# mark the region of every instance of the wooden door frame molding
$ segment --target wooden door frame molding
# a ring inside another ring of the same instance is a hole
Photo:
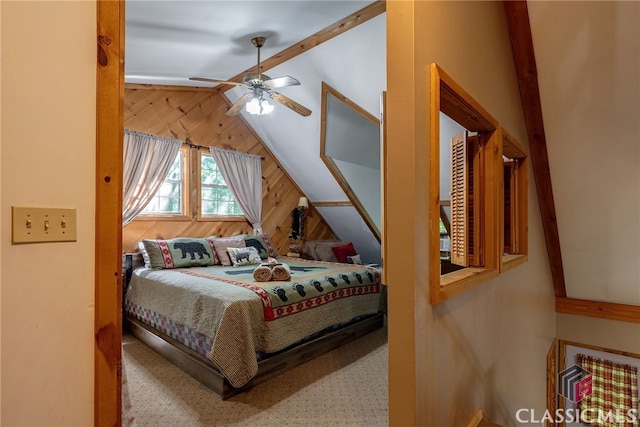
[[[121,426],[122,318],[122,196],[124,111],[124,0],[116,1],[96,1],[97,6],[96,149],[95,277],[94,409],[94,426]]]
[[[122,138],[124,130],[124,50],[125,0],[97,1],[97,57],[96,150],[95,297],[94,401],[94,426],[120,425],[122,416],[121,386],[122,354],[122,198],[123,153]],[[378,0],[370,5],[267,60],[262,64],[266,69],[274,66],[346,31],[386,11],[386,0]],[[224,90],[227,86],[221,85],[213,90]]]

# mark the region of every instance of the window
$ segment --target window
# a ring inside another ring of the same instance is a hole
[[[436,305],[496,276],[503,271],[527,260],[527,202],[528,186],[526,156],[525,150],[511,137],[483,107],[436,65],[432,64],[431,70],[430,147],[430,199],[431,230],[439,230],[430,234],[430,302]]]
[[[205,217],[218,216],[243,216],[243,213],[238,203],[233,196],[212,156],[201,152],[200,157],[201,195],[201,216]]]
[[[503,166],[501,199],[502,213],[501,237],[502,247],[502,259],[501,272],[527,261],[527,238],[528,206],[527,199],[528,185],[527,156],[523,147],[508,133],[504,129],[500,129],[503,135],[502,152],[502,158]]]
[[[165,216],[184,215],[186,204],[185,190],[186,186],[185,171],[187,153],[186,149],[181,148],[178,153],[163,183],[155,195],[141,213],[144,215]]]
[[[239,205],[233,196],[212,156],[196,149],[183,146],[176,158],[161,187],[137,219],[156,219],[156,218],[185,220],[196,216],[196,212],[200,212],[199,219],[209,220],[244,221],[244,215]],[[200,179],[189,179],[190,175],[196,177],[200,174]]]

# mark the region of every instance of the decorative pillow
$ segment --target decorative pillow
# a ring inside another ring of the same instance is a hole
[[[238,266],[259,264],[262,262],[262,258],[259,256],[258,252],[254,246],[250,246],[242,248],[229,247],[228,249],[229,257],[234,267]]]
[[[264,234],[264,233],[260,235],[268,248],[269,254],[268,256],[274,258],[278,257],[278,254],[275,247],[271,241],[270,236],[269,234]]]
[[[225,238],[214,238],[212,239],[216,254],[222,266],[231,266],[232,263],[227,252],[229,247],[238,248],[246,247],[245,241],[243,235]]]
[[[324,244],[319,244],[315,246],[315,257],[314,259],[322,261],[331,262],[339,262],[335,254],[332,249],[335,243],[322,243]]]
[[[333,239],[328,239],[326,240],[320,240],[308,241],[304,243],[303,251],[303,255],[311,259],[326,261],[338,262],[334,255],[330,248],[334,246],[344,245],[349,242],[344,242],[339,240]],[[319,254],[318,252],[318,248],[321,248]]]
[[[163,269],[169,269],[186,267],[214,265],[217,261],[213,245],[211,239],[203,238],[177,237],[177,238],[165,240],[159,239],[144,239],[140,242],[142,255],[145,260],[145,264],[148,268]]]
[[[359,254],[352,256],[347,256],[346,259],[347,259],[347,263],[352,264],[356,264],[360,265],[364,264],[362,262]]]
[[[244,238],[246,247],[254,247],[257,251],[261,259],[267,259],[270,255],[269,247],[261,235],[244,235]]]
[[[148,254],[142,241],[141,241],[139,242],[138,243],[138,248],[142,256],[144,262],[144,266],[149,269],[152,268],[150,259]]]
[[[351,242],[350,242],[345,245],[339,246],[335,246],[331,248],[335,255],[337,259],[341,263],[347,263],[347,256],[353,256],[357,255],[357,253]]]

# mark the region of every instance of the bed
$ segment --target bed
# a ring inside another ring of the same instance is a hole
[[[277,263],[286,265],[290,271],[290,280],[257,282],[254,276],[255,265],[210,265],[181,268],[159,269],[140,267],[131,271],[124,302],[124,324],[130,332],[225,399],[347,342],[383,326],[382,297],[379,266],[336,263],[278,256]]]

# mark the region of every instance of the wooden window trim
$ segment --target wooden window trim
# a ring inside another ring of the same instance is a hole
[[[499,201],[500,223],[498,228],[499,232],[500,252],[500,272],[508,271],[528,261],[528,156],[524,147],[511,135],[503,127],[498,128],[498,138],[502,140],[500,147],[500,158],[504,156],[515,161],[512,182],[514,186],[515,200],[511,202],[515,224],[512,230],[514,234],[515,246],[510,253],[506,253],[504,246],[504,231],[505,227],[504,208],[505,198],[504,183],[504,175],[499,180]],[[500,174],[505,174],[503,167]]]
[[[201,173],[200,156],[207,153],[202,153],[196,148],[185,145],[181,149],[183,153],[183,209],[181,214],[142,214],[137,215],[134,221],[148,221],[179,222],[195,220],[199,222],[246,222],[245,215],[202,215],[201,210]]]
[[[198,222],[246,222],[246,217],[243,215],[202,215],[202,180],[201,176],[202,172],[201,167],[201,156],[211,156],[210,154],[202,152],[198,150],[191,150],[196,153],[192,156],[192,181],[194,184],[192,187],[192,194],[194,197],[194,202],[192,207],[194,214]]]
[[[470,267],[444,275],[440,274],[439,232],[429,233],[430,285],[430,304],[438,304],[497,276],[499,272],[499,251],[503,247],[498,248],[498,218],[499,198],[497,192],[499,179],[502,179],[502,173],[497,170],[496,166],[501,158],[501,152],[498,137],[502,135],[496,131],[499,127],[497,121],[474,99],[436,64],[431,64],[430,147],[430,208],[431,230],[439,230],[440,208],[439,186],[440,182],[440,113],[442,112],[470,131],[482,133],[484,137],[482,163],[484,177],[482,181],[484,202],[482,216],[483,237],[482,242],[484,258],[483,267]]]
[[[190,198],[190,185],[191,181],[190,176],[190,151],[188,146],[183,145],[180,149],[182,160],[182,204],[181,213],[172,214],[166,213],[139,213],[135,218],[136,221],[182,221],[189,220]]]

